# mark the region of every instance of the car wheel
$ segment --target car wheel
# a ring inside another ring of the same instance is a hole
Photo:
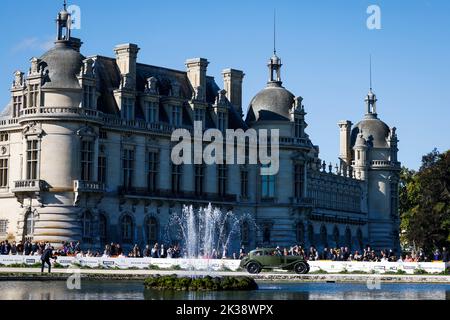
[[[295,264],[294,269],[297,274],[304,274],[308,273],[309,269],[309,266],[304,262],[298,262],[300,263]]]
[[[257,274],[261,272],[261,268],[259,264],[255,262],[250,262],[247,266],[247,271],[251,274]]]

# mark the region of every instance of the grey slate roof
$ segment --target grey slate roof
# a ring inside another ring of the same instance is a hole
[[[60,43],[56,43],[55,47],[47,52],[40,58],[41,62],[40,63],[44,68],[44,72],[48,70],[48,75],[42,88],[47,89],[81,89],[76,76],[79,74],[84,58],[79,52],[66,43],[62,42]]]
[[[384,122],[379,119],[373,114],[367,114],[363,120],[356,124],[352,130],[351,135],[351,146],[353,147],[357,139],[358,134],[362,131],[363,135],[369,146],[377,148],[388,148],[387,137],[389,136],[390,130],[388,126]]]
[[[246,120],[247,124],[260,120],[280,120],[289,121],[290,117],[289,112],[293,105],[295,96],[288,90],[281,86],[281,83],[277,82],[269,82],[267,86],[254,97],[250,103]]]

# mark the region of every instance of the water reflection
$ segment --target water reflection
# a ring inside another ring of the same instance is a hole
[[[144,290],[142,281],[92,281],[84,280],[81,290],[68,290],[64,281],[57,281],[45,282],[37,281],[33,282],[7,281],[0,282],[0,300],[144,300],[225,300],[229,299],[236,300],[364,300],[368,299],[373,300],[450,300],[450,284],[381,284],[380,290],[369,290],[365,284],[306,283],[260,283],[260,290],[248,292],[188,292]]]

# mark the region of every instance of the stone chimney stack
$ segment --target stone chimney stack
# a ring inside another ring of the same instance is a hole
[[[243,115],[242,108],[242,87],[243,79],[245,75],[243,71],[232,69],[226,69],[222,72],[224,84],[224,88],[227,92],[226,96],[231,103],[236,109],[240,115]]]
[[[135,89],[136,81],[136,71],[137,55],[140,49],[136,44],[132,44],[128,43],[129,44],[124,44],[116,46],[114,50],[116,54],[116,61],[120,71],[122,75],[127,77],[127,80],[131,82],[130,85]]]
[[[348,165],[351,165],[352,158],[351,149],[350,142],[351,144],[350,138],[351,140],[351,132],[352,122],[347,120],[345,121],[341,121],[337,124],[340,128],[340,153],[339,157]]]
[[[196,58],[192,59],[188,59],[185,64],[187,68],[187,76],[194,91],[195,91],[200,87],[201,92],[205,93],[202,96],[204,101],[206,91],[206,81],[207,67],[209,63],[207,59],[201,58]]]

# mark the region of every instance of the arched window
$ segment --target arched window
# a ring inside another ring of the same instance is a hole
[[[333,240],[335,244],[335,245],[337,248],[340,247],[340,243],[339,238],[340,240],[340,235],[339,230],[337,226],[335,226],[333,230]]]
[[[328,247],[328,237],[327,230],[325,225],[322,225],[320,231],[321,242],[324,247]]]
[[[104,214],[100,214],[99,217],[99,235],[101,243],[103,244],[107,243],[107,220]]]
[[[263,242],[266,243],[270,243],[271,235],[271,230],[270,225],[266,224],[264,227],[263,232]]]
[[[92,241],[93,229],[92,231],[93,223],[93,219],[92,214],[88,211],[87,211],[83,213],[82,222],[82,233],[83,241],[88,242]]]
[[[146,219],[145,228],[145,230],[148,244],[149,243],[154,243],[158,241],[158,222],[156,218],[154,217],[150,217]]]
[[[34,234],[34,212],[30,211],[28,211],[25,217],[25,220],[24,235],[26,239],[32,238]]]
[[[303,223],[300,222],[296,224],[296,237],[298,244],[302,245],[303,247],[304,243],[304,227]]]
[[[315,245],[314,236],[314,229],[312,224],[309,224],[308,227],[308,237],[309,245]]]
[[[133,231],[134,229],[132,217],[130,215],[126,215],[122,217],[121,222],[121,234],[122,242],[125,243],[132,243],[133,241]]]
[[[351,249],[352,243],[352,236],[350,228],[347,227],[345,233],[345,240],[346,246],[350,249]]]
[[[363,237],[361,229],[358,229],[357,232],[357,239],[360,250],[364,249],[363,248]]]
[[[241,243],[247,245],[249,242],[249,223],[246,221],[244,221],[241,226]]]

